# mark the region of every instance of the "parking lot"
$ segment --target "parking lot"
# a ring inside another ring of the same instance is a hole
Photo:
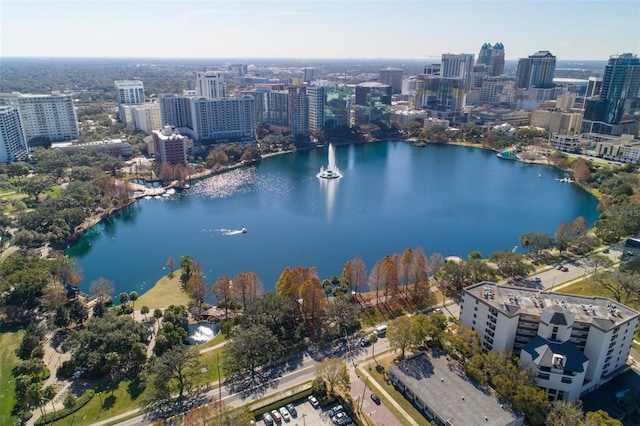
[[[315,409],[305,398],[294,403],[297,413],[297,417],[292,419],[288,422],[283,420],[280,422],[274,422],[274,425],[301,426],[320,426],[333,425],[333,423],[329,417],[328,411],[336,404],[332,404],[324,407]],[[261,417],[256,421],[256,425],[265,426],[265,424]]]

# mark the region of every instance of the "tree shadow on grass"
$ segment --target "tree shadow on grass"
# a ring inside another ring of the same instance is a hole
[[[140,379],[140,377],[137,377],[128,384],[127,388],[127,392],[129,396],[130,396],[132,400],[136,400],[144,391],[146,387],[146,381]]]

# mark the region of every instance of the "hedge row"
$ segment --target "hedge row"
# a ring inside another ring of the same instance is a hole
[[[89,402],[95,394],[95,390],[89,389],[82,394],[76,401],[76,404],[70,409],[66,408],[56,411],[52,413],[48,413],[38,419],[34,424],[36,426],[41,426],[58,420],[68,416],[72,414],[77,411]]]

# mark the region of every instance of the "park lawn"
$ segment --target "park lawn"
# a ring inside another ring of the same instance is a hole
[[[207,342],[197,346],[196,347],[201,351],[208,348],[224,342],[226,341],[226,338],[224,334],[220,332],[218,332],[218,334],[211,340]]]
[[[180,279],[181,271],[179,269],[174,271],[171,278],[167,275],[159,279],[153,287],[140,296],[135,303],[138,309],[143,306],[147,306],[152,313],[154,309],[161,308],[165,308],[171,305],[188,305],[191,301],[191,299],[184,290]]]
[[[218,374],[218,360],[219,358],[221,365],[223,356],[222,353],[223,346],[214,350],[199,355],[198,361],[205,365],[208,371],[205,375],[201,376],[197,381],[197,385],[200,386],[210,382],[212,388],[217,388],[219,378],[224,380],[224,373],[222,370],[222,366],[220,366],[220,372],[221,378]]]
[[[96,393],[90,401],[73,415],[60,419],[52,424],[60,426],[72,424],[75,426],[86,426],[94,424],[99,421],[103,421],[111,417],[139,408],[142,404],[145,383],[128,379],[118,383],[116,388],[110,389],[96,388]],[[36,414],[36,419],[40,416]]]
[[[20,361],[14,353],[20,344],[24,332],[11,330],[6,332],[4,329],[0,336],[0,424],[14,424],[15,419],[12,415],[12,410],[16,401],[15,396],[12,369]]]
[[[378,389],[384,389],[411,417],[416,423],[421,424],[426,423],[426,418],[404,397],[402,393],[398,392],[388,380],[386,373],[391,365],[396,355],[392,353],[384,358],[377,358],[377,362],[371,362],[362,368],[367,368],[368,373],[373,377],[374,383],[369,382],[368,385],[372,391],[380,397],[383,403],[403,425],[412,425],[387,399]],[[378,371],[376,365],[384,368]],[[356,371],[360,370],[359,367]]]

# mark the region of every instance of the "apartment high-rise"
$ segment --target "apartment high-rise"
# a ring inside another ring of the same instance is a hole
[[[324,127],[324,115],[325,93],[324,86],[309,86],[307,89],[308,104],[309,112],[309,131],[312,132],[316,131]]]
[[[548,51],[539,51],[526,58],[520,58],[518,64],[516,74],[516,89],[547,88],[553,87],[553,80],[556,64],[556,57]]]
[[[282,127],[287,127],[289,118],[288,113],[288,91],[282,90],[280,86],[273,87],[270,85],[261,85],[249,93],[255,98],[256,122],[262,123],[266,125],[270,125]]]
[[[138,80],[119,80],[114,82],[116,90],[117,100],[119,108],[119,120],[126,125],[133,125],[133,118],[130,110],[125,110],[122,105],[135,105],[144,104],[146,101],[143,82]]]
[[[135,128],[149,134],[154,130],[162,129],[164,123],[162,123],[159,103],[147,103],[140,105],[135,105],[129,106]]]
[[[0,94],[0,105],[8,105],[17,106],[19,112],[25,139],[27,143],[37,137],[46,137],[53,142],[73,140],[79,138],[79,132],[76,113],[71,96],[52,91],[50,95],[23,94],[15,92],[10,94]]]
[[[186,96],[179,96],[172,94],[161,94],[159,97],[161,124],[162,126],[167,125],[173,126],[177,128],[179,132],[183,133],[187,132],[193,128],[193,121],[191,113],[191,109],[190,98]]]
[[[204,72],[196,72],[196,91],[198,96],[210,99],[223,98],[227,96],[223,73],[220,71],[208,71]]]
[[[483,44],[478,56],[477,65],[487,65],[489,68],[489,76],[497,77],[504,74],[505,56],[504,48],[503,44],[498,42],[492,46],[490,43]]]
[[[392,90],[392,94],[398,94],[402,93],[403,74],[403,70],[398,68],[387,68],[379,70],[379,82],[387,85],[391,86]]]
[[[557,293],[530,288],[484,282],[480,282],[464,289],[460,304],[460,322],[478,333],[483,350],[504,351],[520,358],[524,367],[533,369],[537,385],[543,388],[551,400],[572,401],[604,384],[626,368],[629,353],[640,318],[640,313],[617,302],[602,297]]]
[[[640,109],[640,57],[629,53],[611,56],[604,72],[599,98],[586,100],[585,111],[585,118],[583,131],[617,135],[625,133],[634,134],[637,125],[636,117]]]
[[[20,118],[18,107],[14,106],[0,106],[0,162],[10,162],[19,161],[25,158],[28,152],[27,143],[25,139]]]
[[[301,85],[292,85],[287,88],[288,94],[288,114],[289,118],[288,123],[291,133],[295,137],[305,136],[309,135],[309,101],[307,95],[307,86]]]
[[[192,122],[192,137],[196,140],[205,140],[212,141],[226,139],[256,140],[256,127],[254,99],[250,94],[244,96],[212,99],[202,98],[190,98]]]

